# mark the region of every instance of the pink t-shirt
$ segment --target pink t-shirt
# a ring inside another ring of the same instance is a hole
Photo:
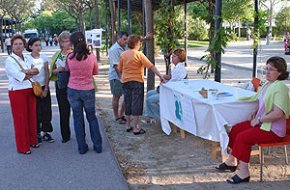
[[[73,59],[69,59],[72,55],[71,53],[67,59],[67,68],[70,72],[68,87],[77,90],[90,90],[94,89],[93,79],[93,75],[97,75],[99,71],[98,70],[98,65],[96,57],[92,54],[88,55],[88,57],[84,60],[78,61],[75,56]]]

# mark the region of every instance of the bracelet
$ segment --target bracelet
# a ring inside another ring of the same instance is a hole
[[[261,116],[259,116],[258,119],[259,124],[261,125],[262,124],[261,120]]]

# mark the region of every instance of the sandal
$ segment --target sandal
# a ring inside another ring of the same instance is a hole
[[[235,172],[237,168],[237,166],[228,166],[225,162],[219,165],[220,166],[215,167],[216,169],[222,172],[230,171],[231,172]]]
[[[126,124],[126,121],[123,120],[122,117],[118,117],[120,118],[116,118],[115,121],[119,124]]]
[[[125,116],[124,115],[120,117],[121,120],[126,122],[127,120]]]
[[[133,130],[133,127],[129,127],[131,128],[127,128],[126,131],[127,132],[129,132]]]
[[[146,131],[145,130],[141,128],[138,132],[134,132],[133,131],[134,135],[138,135],[146,133]]]
[[[36,145],[30,145],[30,147],[35,148],[39,148],[41,146],[38,144],[34,144]]]
[[[241,179],[237,174],[235,175],[229,179],[225,180],[229,183],[232,184],[237,184],[245,182],[249,182],[250,180],[250,176],[246,177],[247,178]]]

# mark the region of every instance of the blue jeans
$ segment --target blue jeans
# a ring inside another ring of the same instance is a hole
[[[145,111],[144,115],[147,116],[152,117],[156,119],[159,119],[160,117],[159,99],[159,93],[155,90],[151,90],[147,92],[146,100]]]
[[[94,149],[97,153],[102,151],[102,139],[99,128],[98,120],[95,114],[95,91],[94,89],[90,90],[76,90],[69,88],[68,89],[68,99],[71,106],[73,112],[74,126],[77,141],[78,145],[78,149],[80,154],[87,152],[88,148],[88,146],[85,139],[85,129],[83,124],[84,122],[84,118],[83,109],[85,110],[88,123],[89,123],[91,139],[94,145]]]

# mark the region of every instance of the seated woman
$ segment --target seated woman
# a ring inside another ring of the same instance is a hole
[[[237,184],[243,182],[249,182],[250,178],[249,165],[251,149],[252,145],[263,143],[271,143],[280,142],[286,134],[286,121],[289,116],[289,102],[288,87],[281,81],[288,78],[287,65],[284,59],[280,57],[272,57],[266,61],[266,77],[267,81],[259,90],[257,94],[251,97],[242,99],[245,101],[258,101],[259,105],[254,115],[252,115],[251,120],[240,123],[232,127],[229,136],[229,146],[232,150],[230,156],[225,162],[216,167],[216,169],[223,172],[228,171],[235,172],[239,160],[240,168],[235,175],[227,180],[228,183]]]
[[[184,49],[180,48],[177,49],[172,52],[172,62],[175,66],[170,75],[164,75],[163,78],[169,82],[170,81],[178,81],[186,78],[187,76],[187,72],[184,63],[186,59],[186,53]],[[154,119],[159,119],[160,117],[159,104],[159,90],[157,87],[157,90],[151,90],[147,92],[146,101],[145,113],[144,115],[149,117],[148,119],[144,120],[141,121],[144,123],[151,123],[155,121]]]

